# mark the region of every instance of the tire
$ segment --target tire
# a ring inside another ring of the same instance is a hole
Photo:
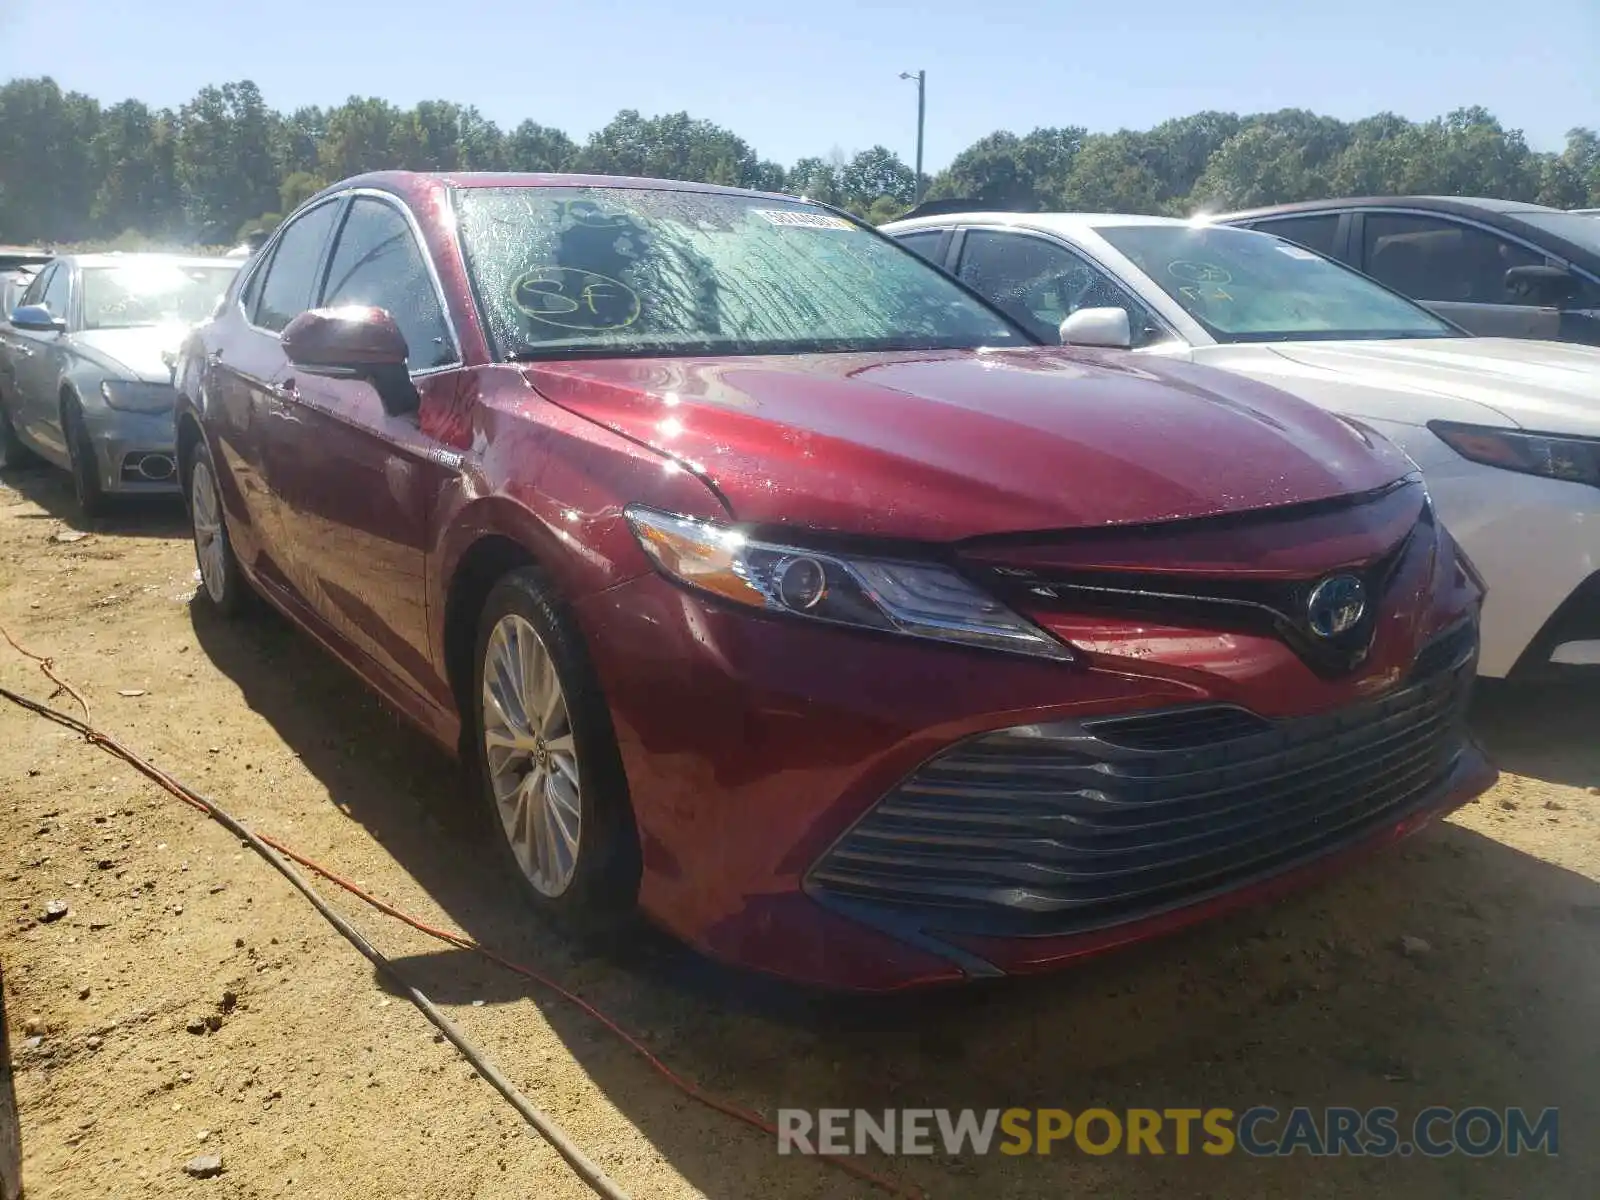
[[[20,1123],[11,1067],[11,1049],[5,1012],[3,973],[0,973],[0,1200],[19,1200],[22,1195]]]
[[[489,831],[502,859],[532,908],[581,933],[614,929],[635,911],[640,873],[638,841],[625,776],[610,716],[579,631],[548,579],[535,567],[510,572],[492,588],[480,617],[476,644],[472,710],[476,781]],[[523,716],[527,705],[551,713],[545,722]],[[559,691],[553,701],[543,684],[551,679]]]
[[[201,585],[196,594],[203,597],[222,615],[235,618],[247,610],[251,595],[236,558],[227,529],[225,512],[216,480],[215,467],[205,441],[201,437],[190,451],[184,474],[187,484],[187,504]]]
[[[66,437],[70,460],[70,469],[79,506],[84,516],[93,517],[104,515],[110,507],[110,500],[100,484],[98,465],[91,438],[76,399],[65,399],[63,403],[63,431]]]
[[[5,407],[4,399],[0,397],[0,469],[20,468],[36,464],[40,459],[21,442],[11,418]]]

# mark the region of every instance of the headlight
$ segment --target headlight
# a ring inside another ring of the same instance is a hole
[[[744,606],[830,623],[1065,661],[1075,657],[1068,647],[979,590],[954,571],[938,564],[835,554],[753,540],[729,527],[630,505],[625,513],[644,551],[665,575]]]
[[[1600,439],[1551,435],[1433,420],[1427,427],[1455,451],[1470,461],[1528,474],[1600,486]]]
[[[116,410],[141,413],[153,413],[171,410],[176,395],[171,385],[131,381],[117,380],[102,382],[101,392],[108,406]]]

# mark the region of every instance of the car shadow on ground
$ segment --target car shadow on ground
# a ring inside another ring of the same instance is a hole
[[[41,513],[22,513],[19,519],[47,526],[59,523],[72,531],[126,537],[187,537],[189,529],[181,498],[177,493],[117,497],[110,501],[110,509],[105,515],[92,518],[84,516],[75,496],[71,478],[66,472],[46,464],[0,470],[0,483],[40,507]]]
[[[1479,683],[1472,716],[1474,728],[1492,758],[1506,771],[1554,783],[1583,787],[1600,786],[1600,688],[1595,681],[1530,685],[1490,681]]]
[[[868,1158],[866,1164],[944,1197],[1183,1196],[1275,1197],[1536,1195],[1551,1200],[1600,1194],[1596,1154],[1582,1134],[1600,1121],[1600,1040],[1593,1036],[1593,998],[1600,994],[1600,886],[1454,824],[1440,824],[1336,881],[1285,902],[1095,960],[1055,976],[899,998],[824,997],[714,965],[647,929],[580,944],[529,918],[506,879],[482,869],[488,850],[454,766],[382,707],[348,673],[278,617],[231,624],[196,604],[193,625],[204,648],[349,816],[361,822],[461,930],[504,955],[543,971],[645,1037],[652,1052],[712,1093],[772,1118],[777,1108],[1175,1108],[1393,1105],[1406,1120],[1427,1105],[1561,1107],[1562,1156],[1423,1159],[1208,1158],[1197,1153],[1097,1157],[1063,1144],[1051,1156]],[[821,1163],[777,1155],[773,1139],[692,1103],[580,1011],[469,952],[443,948],[396,960],[405,978],[444,1004],[485,1003],[464,1026],[486,1031],[499,1067],[536,1094],[541,1068],[517,1058],[516,1023],[531,999],[595,1085],[696,1190],[716,1200],[874,1195],[870,1187]],[[1536,756],[1537,736],[1501,712],[1491,738]]]

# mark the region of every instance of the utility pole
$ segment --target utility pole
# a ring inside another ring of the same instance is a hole
[[[900,76],[902,80],[915,80],[917,84],[918,96],[916,158],[915,167],[915,203],[920,204],[923,192],[923,156],[925,113],[925,70],[919,70],[914,73],[902,72]]]

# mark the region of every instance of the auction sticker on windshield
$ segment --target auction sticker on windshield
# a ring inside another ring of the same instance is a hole
[[[852,223],[842,218],[826,214],[802,212],[787,210],[769,210],[755,209],[751,211],[767,220],[771,224],[779,226],[825,229],[853,229]]]

